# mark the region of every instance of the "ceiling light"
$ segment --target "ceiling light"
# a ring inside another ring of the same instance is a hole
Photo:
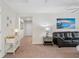
[[[79,11],[79,10],[78,6],[77,8],[70,8],[66,10],[71,11],[71,13],[75,13],[75,12]]]
[[[47,1],[49,0],[45,0],[45,3],[49,2]]]

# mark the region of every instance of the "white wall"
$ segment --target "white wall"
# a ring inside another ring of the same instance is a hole
[[[19,39],[21,40],[24,36],[24,20],[20,18],[19,19]]]
[[[13,34],[14,28],[16,28],[17,24],[16,23],[14,23],[18,21],[16,15],[16,13],[9,8],[3,1],[4,0],[0,0],[0,4],[2,12],[1,10],[1,26],[0,24],[1,30],[1,37],[0,38],[1,42],[0,40],[1,47],[0,45],[1,48],[0,57],[3,57],[6,53],[6,47],[5,38],[8,34],[9,35]],[[7,20],[7,17],[9,17],[9,20]],[[7,23],[9,26],[7,28]],[[9,22],[12,21],[12,23]]]
[[[52,32],[59,31],[77,31],[75,30],[79,31],[79,25],[78,27],[79,23],[79,15],[78,17],[79,14],[75,14],[65,13],[61,13],[59,14],[38,14],[34,16],[33,17],[33,38],[32,43],[35,44],[42,44],[43,42],[42,35],[44,34],[42,34],[44,31],[44,29],[39,25],[44,24],[51,24],[53,28]],[[60,18],[69,18],[67,17],[72,18],[76,18],[76,29],[64,30],[65,29],[58,30],[56,27],[57,20],[55,19]]]
[[[42,36],[44,31],[45,33],[44,29],[39,25],[44,24],[51,24],[53,28],[52,32],[59,31],[77,31],[75,30],[79,31],[79,25],[78,27],[79,23],[79,14],[77,13],[72,13],[64,12],[66,13],[61,13],[47,14],[41,14],[43,13],[37,14],[29,14],[25,15],[27,14],[23,15],[19,15],[22,16],[29,16],[33,17],[33,21],[32,19],[33,23],[33,28],[32,41],[33,44],[43,44],[43,41]],[[76,18],[76,29],[65,30],[63,29],[58,30],[56,27],[57,20],[56,19],[59,18]]]

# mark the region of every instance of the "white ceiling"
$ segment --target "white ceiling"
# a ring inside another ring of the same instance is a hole
[[[65,9],[75,7],[79,7],[79,0],[4,0],[6,3],[7,4],[14,10],[17,12],[22,13],[57,13],[65,11]]]

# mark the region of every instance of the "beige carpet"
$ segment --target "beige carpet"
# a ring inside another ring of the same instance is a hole
[[[15,55],[12,54],[8,54],[4,57],[7,58],[78,58],[79,56],[79,52],[77,52],[75,48],[69,47],[65,47],[59,48],[56,46],[52,46],[48,45],[50,46],[39,45],[35,45],[31,44],[31,39],[33,38],[29,37],[24,37],[21,42],[21,45],[19,49],[17,50]]]

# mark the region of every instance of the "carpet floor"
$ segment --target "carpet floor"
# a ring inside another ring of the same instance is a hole
[[[57,46],[53,45],[54,46],[48,45],[43,46],[45,45],[36,45],[32,44],[32,40],[31,42],[32,38],[33,37],[24,37],[21,41],[21,45],[20,46],[17,50],[15,54],[16,55],[11,54],[7,54],[4,58],[78,58],[79,56],[79,52],[76,51],[75,47],[64,47],[58,48]]]

